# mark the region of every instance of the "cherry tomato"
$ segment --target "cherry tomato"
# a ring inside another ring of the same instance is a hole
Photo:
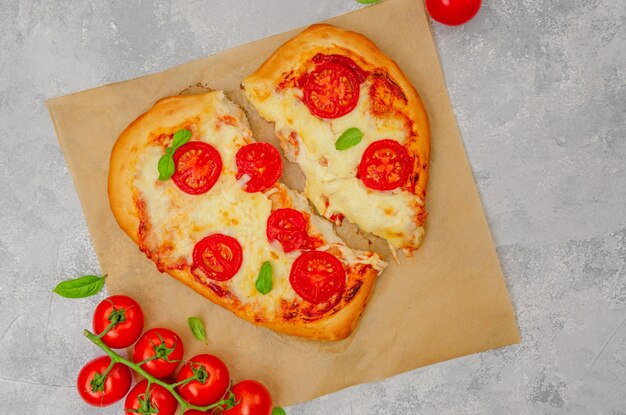
[[[96,307],[93,318],[93,329],[95,334],[100,334],[110,325],[113,319],[118,319],[118,323],[102,337],[102,341],[109,347],[118,349],[127,347],[134,343],[142,332],[144,323],[144,317],[142,309],[136,301],[129,297],[122,295],[115,295],[105,299]]]
[[[312,72],[307,75],[303,91],[303,100],[306,105],[313,114],[322,118],[338,118],[348,113],[354,109],[358,102],[360,84],[357,75],[351,68],[336,61],[328,61],[318,65]]]
[[[266,387],[257,381],[251,380],[245,380],[234,385],[232,389],[235,396],[235,401],[239,403],[229,410],[224,411],[222,415],[271,415],[272,409],[272,399],[270,394]]]
[[[228,369],[224,363],[217,357],[209,354],[201,354],[192,358],[186,363],[181,368],[176,376],[176,383],[192,377],[197,373],[201,373],[201,378],[182,385],[177,388],[182,398],[189,403],[198,406],[206,406],[217,402],[225,393],[228,388],[230,380]]]
[[[211,412],[204,412],[197,410],[189,410],[183,413],[185,414],[182,415],[205,415]]]
[[[148,394],[146,390],[148,382],[145,378],[133,388],[128,395],[125,401],[125,415],[136,415],[140,409],[140,413],[166,415],[174,415],[176,411],[178,404],[175,397],[166,389],[159,385],[152,383]]]
[[[226,281],[233,277],[241,267],[243,257],[242,248],[236,239],[226,235],[220,234],[214,234],[204,238],[195,245],[193,252],[193,266],[201,271],[209,278],[218,281]]]
[[[426,6],[433,19],[444,24],[454,26],[464,24],[475,16],[481,7],[481,0],[426,0]]]
[[[159,356],[159,358],[145,363],[141,366],[147,372],[158,379],[162,379],[174,373],[179,364],[184,352],[183,342],[175,332],[165,328],[153,328],[143,334],[135,345],[133,352],[133,362],[138,363],[154,356]]]
[[[77,388],[80,395],[84,401],[91,405],[100,407],[110,405],[122,399],[130,389],[132,378],[130,369],[121,363],[116,363],[106,377],[102,376],[107,370],[111,362],[110,356],[101,356],[87,363],[81,370],[78,375],[77,382]]]
[[[290,284],[299,296],[310,303],[317,304],[325,302],[337,295],[343,293],[346,284],[345,277],[345,271],[341,262],[333,255],[329,253],[321,251],[309,251],[300,255],[293,263],[290,274]]]
[[[266,234],[268,241],[277,241],[282,245],[284,252],[291,252],[301,247],[307,237],[307,221],[303,214],[298,210],[287,208],[282,208],[272,212],[267,221]]]
[[[392,190],[401,186],[405,183],[411,171],[412,165],[412,161],[407,149],[395,140],[385,139],[371,143],[367,148],[363,154],[358,168],[357,175],[367,187],[377,190]]]
[[[237,179],[241,178],[246,173],[251,179],[245,184],[245,191],[251,193],[263,191],[269,188],[278,180],[282,173],[282,162],[278,150],[270,144],[261,142],[257,142],[241,147],[236,154],[235,160],[238,171],[237,175]]]
[[[173,156],[175,167],[175,172],[172,176],[172,180],[183,192],[194,195],[201,194],[209,191],[215,184],[222,170],[222,161],[219,152],[210,144],[199,141],[191,141],[178,148]]]

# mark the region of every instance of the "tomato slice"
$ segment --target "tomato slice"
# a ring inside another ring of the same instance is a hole
[[[204,238],[195,245],[193,252],[193,266],[200,269],[209,278],[218,281],[224,281],[228,280],[234,276],[240,268],[242,263],[242,247],[236,239],[226,235],[220,234],[214,234]]]
[[[358,101],[360,84],[357,74],[349,67],[340,63],[336,61],[328,61],[320,64],[310,73],[306,77],[303,93],[303,98],[304,102],[313,114],[322,118],[338,118],[348,113],[354,109]]]
[[[307,221],[303,214],[297,210],[289,208],[282,208],[275,211],[270,215],[267,221],[266,234],[269,241],[277,241],[282,245],[284,252],[291,252],[301,247],[307,236]]]
[[[371,143],[365,151],[358,166],[357,177],[362,180],[366,187],[377,190],[392,190],[401,186],[405,183],[410,173],[412,165],[412,159],[405,147],[396,141],[389,139],[384,139]]]
[[[329,253],[321,251],[309,251],[302,254],[295,260],[290,273],[290,284],[299,296],[310,303],[317,304],[326,302],[336,295],[340,295],[345,289],[346,283],[345,279],[346,277],[343,265],[335,256]]]
[[[199,141],[191,141],[178,148],[173,156],[175,167],[175,172],[172,176],[172,180],[183,192],[194,195],[205,193],[211,189],[217,181],[222,169],[222,161],[219,152],[210,144]]]
[[[251,179],[245,184],[245,191],[250,193],[263,191],[269,188],[278,180],[282,173],[282,162],[278,150],[272,145],[268,143],[256,142],[241,147],[236,154],[235,160],[238,171],[237,175],[237,179],[241,178],[246,173]]]

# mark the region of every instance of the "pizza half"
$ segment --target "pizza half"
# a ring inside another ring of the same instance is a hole
[[[430,137],[427,115],[416,91],[398,66],[363,35],[324,24],[318,24],[310,27],[283,45],[241,84],[243,92],[263,118],[275,124],[276,133],[288,158],[298,163],[306,178],[305,194],[323,216],[338,223],[345,218],[365,231],[386,239],[395,255],[395,250],[401,249],[408,255],[420,247],[424,237],[425,197],[428,176]]]
[[[162,272],[166,272],[204,296],[250,322],[284,333],[316,339],[331,340],[344,338],[353,331],[366,304],[377,276],[386,264],[375,253],[351,249],[335,234],[330,223],[312,213],[304,196],[277,181],[283,169],[278,152],[271,144],[254,142],[243,111],[227,99],[221,90],[204,94],[171,97],[160,100],[148,111],[135,120],[118,138],[111,155],[109,177],[109,197],[112,210],[118,223]]]

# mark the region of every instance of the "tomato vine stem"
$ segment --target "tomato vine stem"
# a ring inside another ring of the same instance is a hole
[[[195,375],[175,384],[169,384],[158,379],[146,372],[141,366],[144,362],[140,364],[135,363],[124,358],[109,347],[102,341],[100,337],[92,333],[88,330],[84,330],[84,335],[93,343],[101,349],[110,357],[112,362],[111,366],[115,363],[120,363],[130,368],[148,380],[149,384],[154,383],[166,389],[177,401],[181,406],[183,411],[187,409],[193,409],[205,412],[220,407],[226,407],[227,410],[234,405],[233,399],[222,399],[208,406],[199,406],[193,405],[183,400],[176,390],[176,386],[199,379],[198,374]]]

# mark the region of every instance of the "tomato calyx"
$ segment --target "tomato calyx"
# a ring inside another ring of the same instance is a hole
[[[150,341],[154,349],[155,355],[145,360],[152,360],[161,359],[170,362],[175,361],[168,358],[174,351],[176,347],[178,342],[176,341],[171,347],[167,347],[166,341],[161,335],[160,333],[156,333],[159,338],[160,342],[157,346],[154,342]]]
[[[194,366],[192,363],[191,368],[191,369],[194,375],[193,377],[188,379],[194,379],[198,381],[202,384],[206,383],[209,377],[209,375],[205,368],[201,365]]]
[[[159,412],[158,408],[154,408],[152,405],[150,396],[149,387],[148,387],[145,393],[138,396],[139,408],[137,409],[126,409],[127,413],[128,412],[138,413],[142,415],[158,414]]]
[[[103,337],[117,325],[126,321],[126,311],[123,307],[117,308],[113,305],[112,311],[106,319],[111,323],[98,335],[99,339]]]
[[[126,310],[123,308],[119,308],[113,307],[113,311],[111,313],[108,317],[108,320],[114,325],[126,321]]]
[[[112,367],[112,364],[107,371],[103,372],[102,374],[100,373],[96,373],[95,372],[94,377],[90,383],[91,388],[92,392],[104,391],[104,383],[108,375],[108,373]]]

